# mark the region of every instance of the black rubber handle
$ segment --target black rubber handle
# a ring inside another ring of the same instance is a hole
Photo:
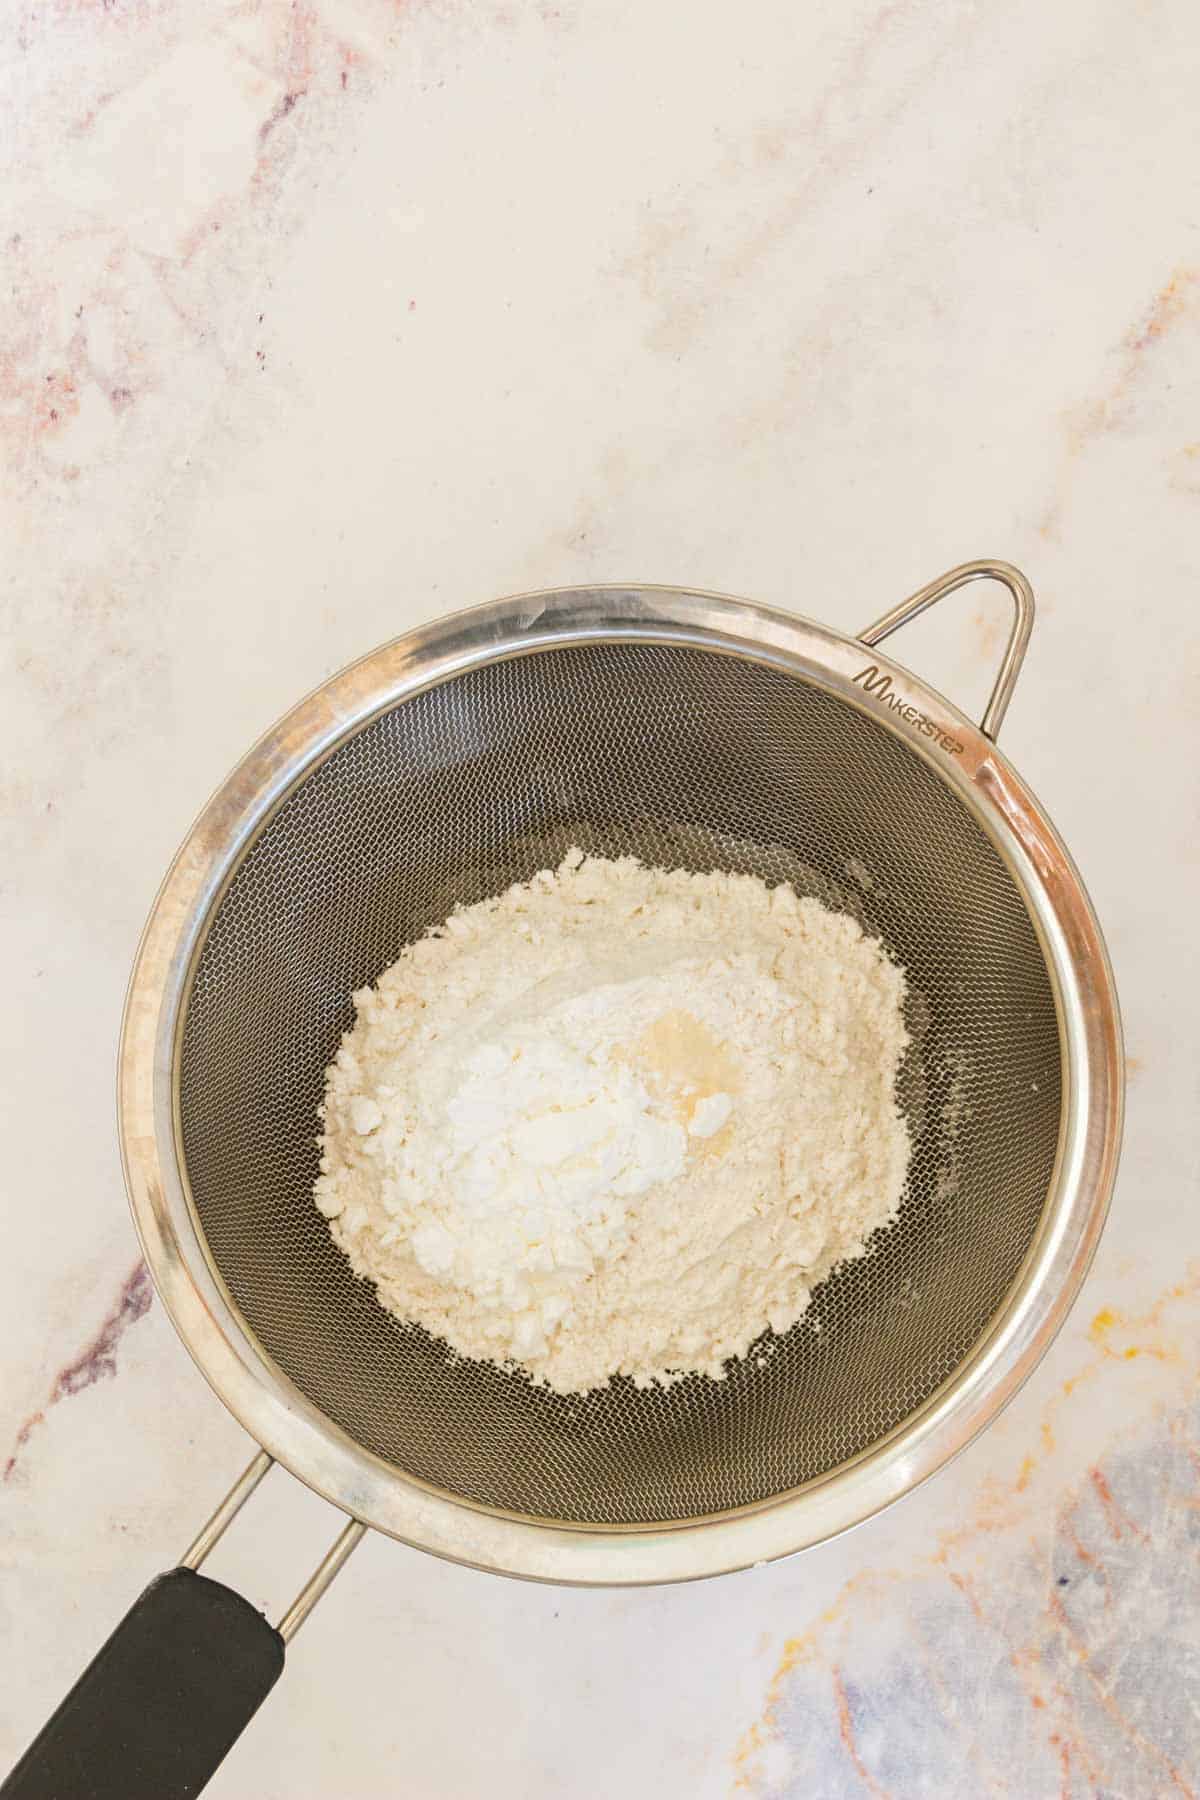
[[[285,1646],[277,1631],[247,1601],[229,1588],[187,1569],[177,1568],[151,1582],[0,1788],[2,1800],[188,1800],[201,1791],[282,1673]]]

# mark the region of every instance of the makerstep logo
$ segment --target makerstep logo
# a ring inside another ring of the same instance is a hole
[[[936,741],[943,750],[952,755],[961,754],[964,747],[962,743],[949,736],[937,723],[911,704],[893,687],[890,675],[874,665],[869,665],[853,678],[855,684],[859,685],[870,695],[924,735]]]

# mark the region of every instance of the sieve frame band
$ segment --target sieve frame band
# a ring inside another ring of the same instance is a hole
[[[1120,1138],[1122,1071],[1116,994],[1099,927],[1073,863],[1036,800],[982,730],[901,666],[873,653],[900,704],[883,707],[863,684],[863,643],[785,613],[693,589],[593,587],[521,596],[452,616],[379,648],[316,690],[260,740],[202,812],[163,883],[138,950],[122,1030],[118,1093],[122,1154],[135,1224],[160,1295],[185,1344],[221,1399],[274,1458],[341,1509],[391,1535],[449,1559],[526,1578],[584,1584],[637,1584],[698,1578],[786,1555],[848,1529],[933,1473],[984,1427],[1028,1375],[1058,1329],[1091,1259],[1107,1208]],[[214,1275],[189,1201],[174,1129],[175,1046],[194,959],[225,883],[278,805],[346,736],[412,693],[492,659],[611,639],[692,646],[771,663],[878,719],[953,785],[1003,855],[1041,937],[1058,996],[1064,1053],[1064,1109],[1059,1161],[1037,1240],[992,1327],[948,1382],[886,1440],[811,1484],[747,1510],[653,1529],[567,1526],[490,1513],[422,1486],[363,1450],[310,1405],[264,1354]]]

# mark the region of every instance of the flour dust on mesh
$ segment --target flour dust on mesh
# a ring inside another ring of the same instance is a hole
[[[631,859],[586,858],[575,849],[558,869],[456,913],[355,996],[356,1018],[327,1073],[316,1202],[356,1273],[372,1281],[385,1308],[441,1337],[461,1356],[516,1366],[560,1393],[587,1393],[619,1373],[644,1386],[699,1371],[715,1378],[768,1329],[782,1334],[805,1312],[814,1286],[896,1216],[911,1149],[894,1086],[906,1043],[903,973],[850,917],[749,875],[652,870]]]

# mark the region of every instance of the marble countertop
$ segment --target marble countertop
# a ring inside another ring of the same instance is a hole
[[[854,630],[942,568],[974,555],[1007,556],[1034,580],[1040,621],[1002,740],[1073,848],[1108,934],[1125,1010],[1130,1082],[1126,1150],[1110,1224],[1082,1298],[1044,1364],[994,1428],[922,1490],[847,1538],[784,1564],[685,1589],[580,1593],[500,1581],[368,1537],[295,1645],[284,1680],[208,1791],[224,1800],[845,1796],[1161,1797],[1200,1794],[1200,1404],[1197,1013],[1187,977],[1196,910],[1197,582],[1200,570],[1200,20],[1191,1],[853,0],[837,5],[415,0],[16,0],[0,21],[5,296],[0,315],[0,532],[5,658],[0,684],[0,912],[4,1245],[0,1266],[0,1766],[14,1757],[144,1582],[174,1561],[251,1450],[178,1344],[136,1254],[114,1141],[113,1055],[124,982],[155,883],[198,806],[250,741],[299,695],[367,647],[437,613],[522,588],[604,579],[664,580],[745,594]],[[274,1616],[334,1535],[334,1514],[277,1471],[211,1565]],[[897,640],[896,653],[977,714],[1003,640],[1005,596],[976,590]]]

